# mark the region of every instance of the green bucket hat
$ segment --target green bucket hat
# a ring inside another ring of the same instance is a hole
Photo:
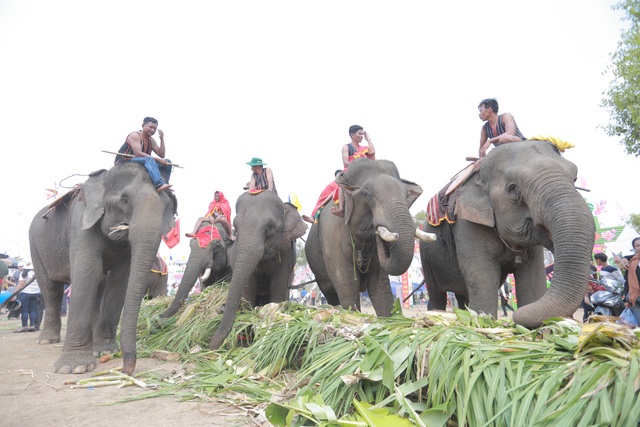
[[[264,163],[263,164],[262,159],[255,157],[253,158],[252,158],[250,162],[247,162],[246,164],[253,167],[254,166],[266,166],[266,163]]]

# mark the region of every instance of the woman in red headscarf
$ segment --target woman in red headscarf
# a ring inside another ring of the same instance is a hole
[[[214,200],[209,205],[208,211],[206,215],[198,219],[195,225],[192,233],[186,233],[186,236],[190,238],[196,238],[196,235],[200,227],[204,221],[210,221],[212,224],[218,222],[222,224],[228,235],[230,240],[235,240],[230,223],[231,219],[231,208],[229,202],[221,191],[216,191],[214,194]]]

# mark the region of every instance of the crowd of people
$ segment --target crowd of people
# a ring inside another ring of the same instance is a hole
[[[141,130],[129,133],[114,159],[114,166],[130,161],[144,165],[155,188],[160,192],[171,189],[170,179],[172,164],[166,157],[164,132],[158,128],[158,120],[152,117],[144,117]],[[311,215],[301,215],[306,222],[315,223],[324,207],[332,201],[331,212],[338,217],[344,217],[344,203],[341,189],[336,181],[354,159],[364,157],[375,160],[376,152],[371,136],[362,126],[352,125],[348,130],[350,141],[341,147],[343,169],[335,171],[334,178],[321,193]],[[518,127],[512,113],[498,114],[499,106],[496,99],[489,98],[481,101],[478,106],[479,117],[482,121],[478,158],[484,158],[491,146],[514,143],[527,139]],[[42,297],[33,271],[26,263],[20,263],[12,278],[3,277],[3,291],[13,293],[16,286],[23,286],[18,296],[12,298],[20,302],[22,326],[17,332],[38,331],[42,315]],[[594,258],[600,274],[625,283],[625,305],[633,311],[640,324],[640,269],[637,264],[640,259],[640,236],[632,241],[635,256],[615,257],[617,268],[607,264],[607,255],[597,253]],[[226,232],[229,240],[235,240],[235,233],[232,226],[231,207],[222,190],[216,190],[206,214],[198,219],[191,233],[185,233],[188,238],[196,238],[199,229],[206,220],[211,224],[220,223]],[[244,189],[251,193],[266,191],[277,193],[274,173],[261,158],[255,157],[246,163],[251,169],[250,179]],[[505,284],[498,289],[503,313],[507,316],[507,309],[513,310],[510,304],[510,289]],[[589,301],[590,292],[586,292],[583,307],[586,319],[593,309]],[[66,315],[71,288],[65,284],[65,296],[61,312]],[[159,143],[153,136],[158,133]]]

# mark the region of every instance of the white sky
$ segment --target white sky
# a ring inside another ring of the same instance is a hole
[[[45,191],[68,176],[111,167],[114,158],[100,150],[117,151],[129,132],[139,130],[144,116],[155,116],[166,136],[167,158],[185,167],[174,171],[171,181],[177,194],[183,234],[205,212],[215,190],[222,190],[233,205],[250,176],[249,159],[260,156],[273,170],[280,196],[285,200],[290,192],[295,192],[309,214],[320,192],[341,166],[341,146],[349,142],[348,126],[359,123],[373,138],[378,158],[394,160],[403,178],[418,182],[425,191],[412,208],[413,214],[425,208],[428,199],[465,165],[465,157],[477,154],[481,123],[476,106],[485,97],[497,97],[501,112],[511,112],[525,135],[548,134],[573,142],[577,147],[566,152],[591,190],[586,196],[591,203],[606,199],[609,211],[600,217],[604,225],[619,225],[621,215],[640,211],[637,189],[628,185],[637,174],[638,159],[624,154],[623,147],[598,127],[607,123],[608,113],[598,105],[611,77],[606,71],[624,25],[621,12],[611,10],[612,1],[503,1],[483,2],[275,1],[209,2],[186,1],[36,1],[0,0],[0,138],[4,154],[4,205],[0,212],[0,251],[29,258],[28,227],[35,213],[47,203]],[[161,253],[175,257],[189,256],[185,237],[173,251],[161,244]],[[629,231],[611,248],[628,253],[634,232]],[[69,186],[86,178],[80,177],[64,181]]]

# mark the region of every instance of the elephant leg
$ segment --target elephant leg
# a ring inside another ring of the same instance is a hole
[[[96,358],[104,354],[111,354],[117,352],[119,348],[116,340],[117,330],[125,299],[129,274],[129,264],[126,262],[122,262],[112,268],[109,273],[104,282],[104,289],[103,296],[100,302],[99,316],[96,324],[94,328],[93,343],[93,353]]]
[[[39,286],[41,287],[45,306],[47,308],[44,312],[44,323],[41,331],[36,340],[36,344],[48,344],[59,343],[61,339],[61,318],[60,313],[64,287],[64,283],[52,280],[45,276],[41,278],[38,277]]]
[[[434,285],[427,284],[427,290],[429,299],[427,305],[428,310],[446,310],[447,302],[447,293]]]
[[[469,306],[469,302],[468,298],[464,295],[458,294],[456,293],[455,295],[457,303],[457,307],[461,309],[467,309]]]
[[[104,276],[103,271],[101,252],[95,243],[81,245],[81,250],[72,247],[70,252],[72,296],[72,307],[69,312],[66,337],[63,346],[62,353],[54,365],[54,372],[63,374],[74,373],[82,374],[95,369],[96,361],[92,351],[92,316],[99,285]],[[95,250],[88,250],[90,247]]]
[[[528,256],[522,264],[516,264],[514,271],[514,275],[516,286],[515,293],[518,305],[518,307],[524,306],[540,299],[546,293],[546,274],[544,266],[544,249],[540,246],[529,248]]]
[[[368,277],[367,289],[373,306],[378,317],[390,317],[393,308],[394,300],[393,294],[390,287],[389,276],[382,271],[381,270],[378,265],[374,266],[372,264]],[[370,271],[375,268],[378,271]]]

